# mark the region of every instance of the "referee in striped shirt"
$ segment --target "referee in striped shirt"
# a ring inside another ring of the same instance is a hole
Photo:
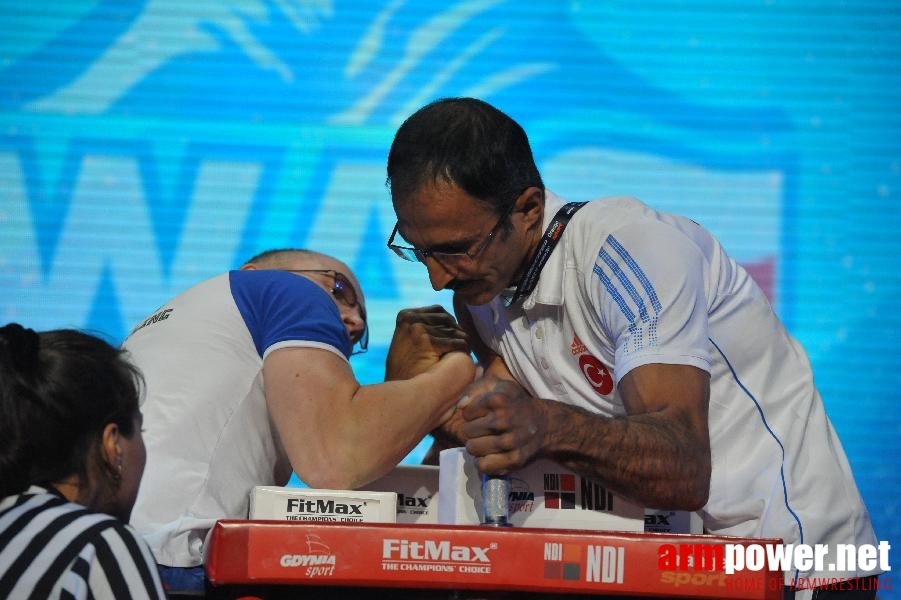
[[[0,328],[0,598],[131,599],[165,599],[153,556],[145,542],[127,525],[146,460],[139,407],[139,374],[121,355],[120,351],[99,338],[70,329],[38,333],[14,323]]]

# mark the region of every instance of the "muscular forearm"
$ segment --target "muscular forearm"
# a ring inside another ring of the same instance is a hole
[[[319,458],[310,460],[310,448],[305,449],[305,480],[310,486],[353,489],[383,475],[403,459],[427,433],[436,427],[453,407],[466,384],[471,380],[473,368],[468,357],[458,353],[458,356],[447,355],[439,365],[411,379],[359,387],[346,405],[344,418],[333,420],[319,436]]]
[[[706,504],[710,479],[710,456],[707,412],[709,393],[709,374],[699,369],[682,365],[651,364],[637,367],[622,377],[618,387],[627,416],[610,418],[554,400],[535,398],[522,386],[506,377],[497,360],[491,365],[492,371],[468,387],[465,397],[458,406],[466,448],[474,456],[478,469],[485,473],[502,474],[521,468],[537,457],[548,458],[582,475],[603,482],[612,489],[649,507],[694,510]]]
[[[582,475],[605,483],[613,490],[649,507],[690,510],[696,510],[706,503],[709,489],[710,469],[709,444],[690,428],[663,412],[651,413],[613,418],[603,417],[584,410],[548,400],[536,400],[544,415],[547,428],[543,434],[539,456],[545,456]]]

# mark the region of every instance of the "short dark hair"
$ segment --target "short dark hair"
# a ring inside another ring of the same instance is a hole
[[[532,186],[545,189],[534,160],[526,133],[518,123],[506,114],[484,101],[472,98],[444,98],[428,104],[409,117],[397,131],[390,149],[387,164],[387,184],[395,203],[405,201],[424,184],[442,181],[455,185],[474,198],[489,206],[498,214],[502,213],[523,190]]]
[[[12,322],[0,328],[0,498],[24,491],[32,484],[49,485],[77,473],[82,483],[86,482],[90,456],[100,442],[104,426],[114,422],[128,439],[135,433],[134,420],[139,410],[142,376],[121,351],[100,338],[77,330],[65,329],[38,333]]]

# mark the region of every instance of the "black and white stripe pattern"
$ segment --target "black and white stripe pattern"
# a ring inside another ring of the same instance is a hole
[[[128,526],[111,516],[86,509],[40,487],[34,486],[24,494],[8,497],[0,501],[0,598],[33,599],[61,598],[66,599],[165,599],[153,556],[143,540]]]

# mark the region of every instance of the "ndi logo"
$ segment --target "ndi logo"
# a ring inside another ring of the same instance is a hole
[[[625,548],[620,546],[598,545],[588,545],[585,557],[584,579],[588,582],[601,583],[622,584],[624,580]],[[580,545],[555,542],[546,542],[544,546],[544,578],[576,581],[582,579],[582,567],[583,550]]]
[[[622,584],[624,580],[625,548],[621,546],[599,545],[589,545],[587,551],[585,580],[589,582],[610,583]]]
[[[614,505],[613,494],[601,485],[593,481],[588,480],[584,478],[580,478],[581,488],[581,506],[583,510],[588,510],[608,512],[613,511]]]
[[[544,482],[544,491],[545,507],[549,509],[575,509],[576,499],[575,475],[571,474],[567,474],[545,473],[543,478]]]
[[[544,473],[544,496],[545,508],[552,509],[577,509],[576,475],[571,474]],[[610,512],[614,511],[614,496],[610,491],[596,482],[580,477],[579,482],[579,507],[583,510]]]
[[[581,559],[582,553],[581,546],[574,544],[567,544],[556,542],[546,542],[544,546],[544,579],[557,579],[577,581],[581,578]]]

